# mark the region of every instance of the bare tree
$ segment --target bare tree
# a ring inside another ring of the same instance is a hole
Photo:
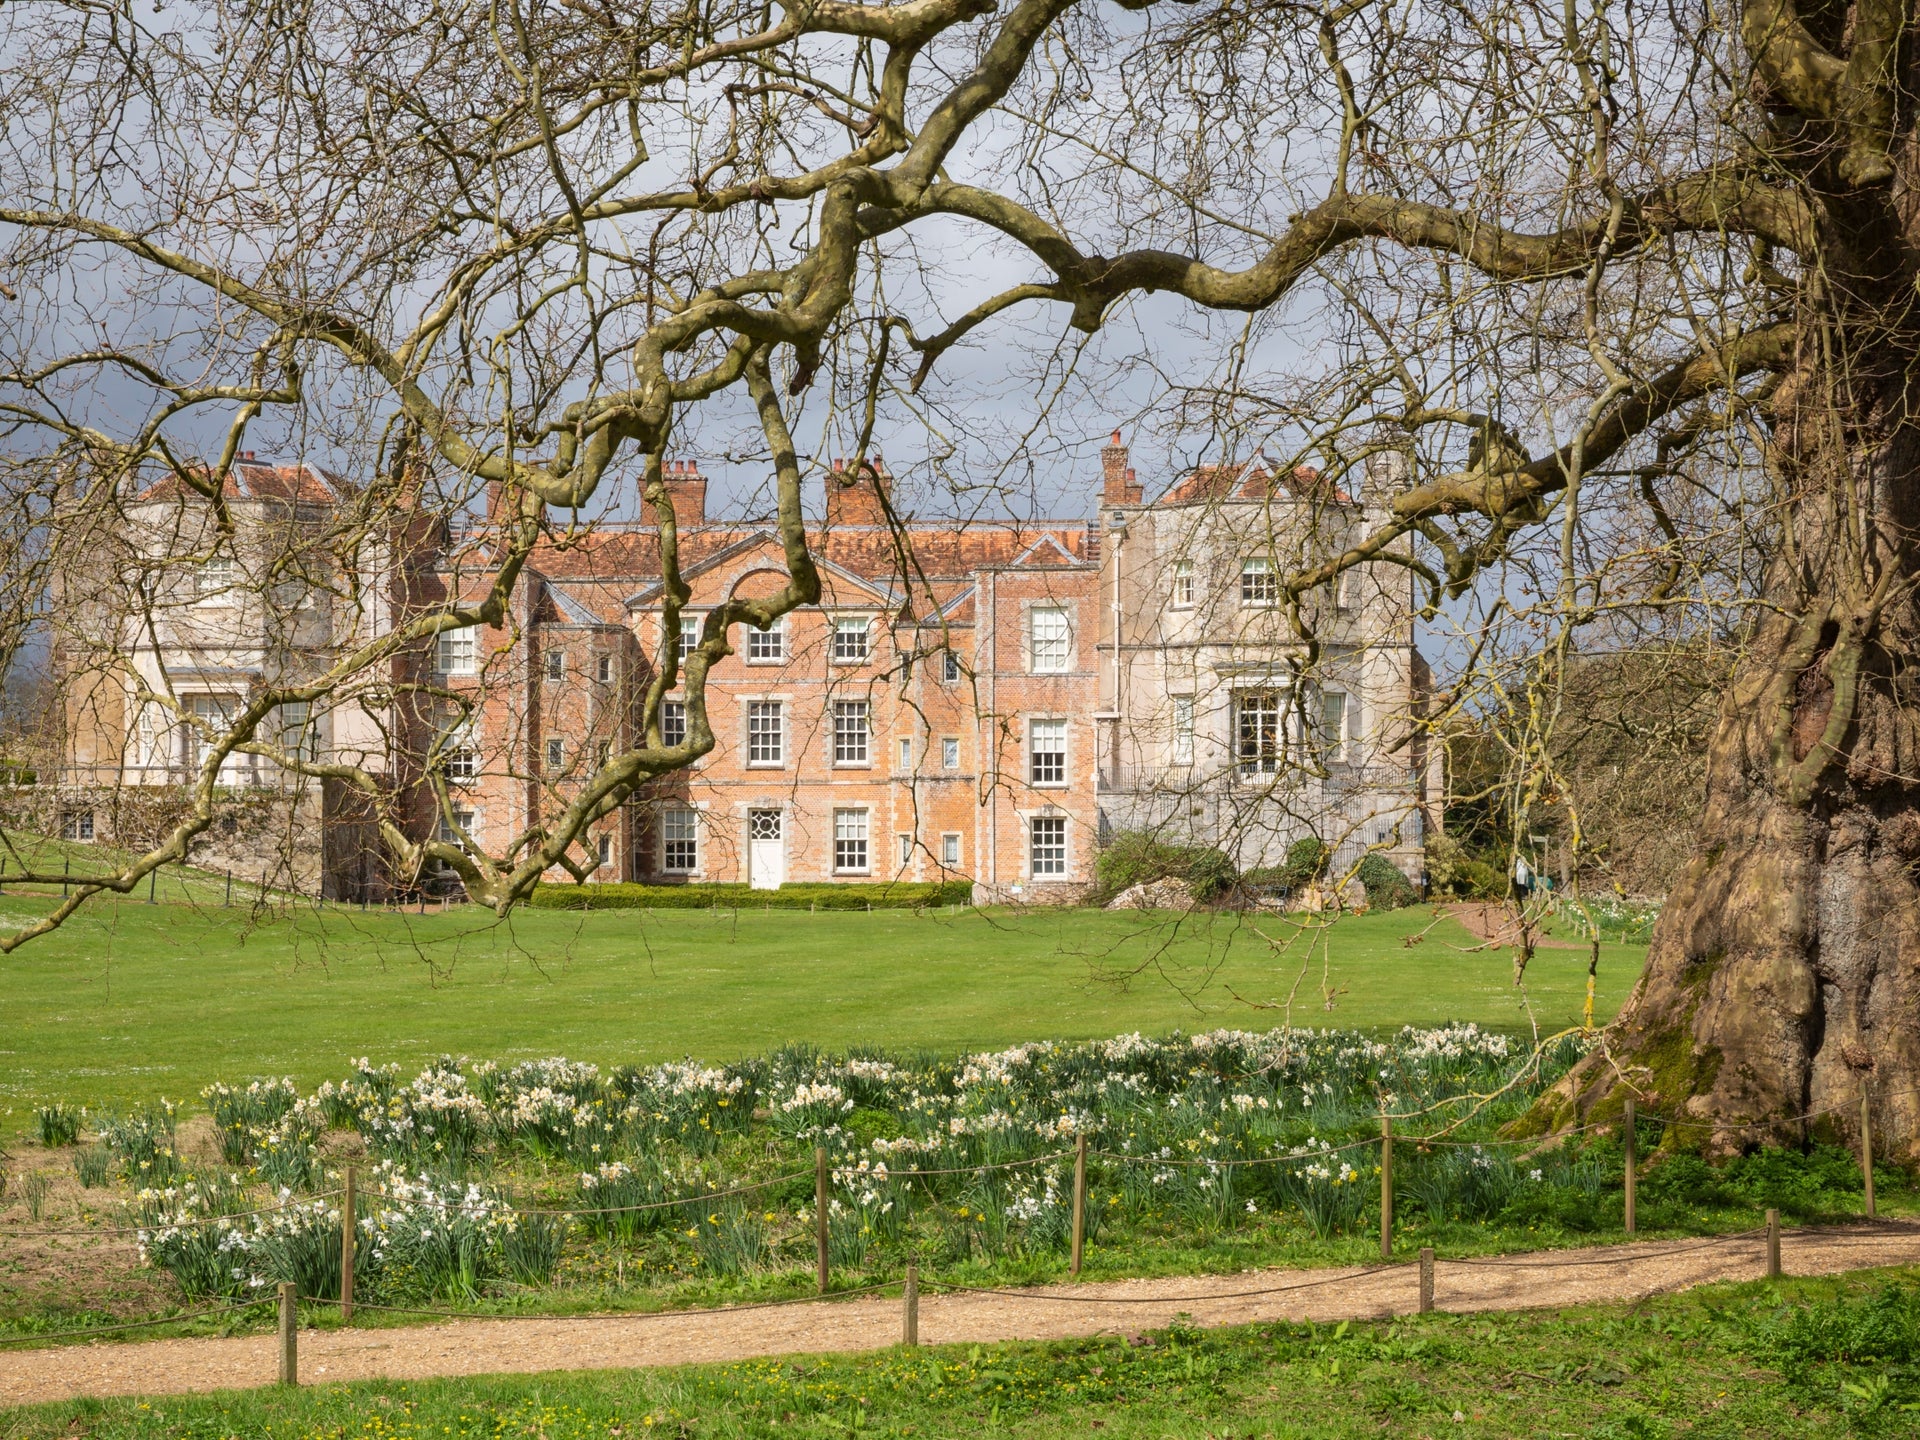
[[[811,394],[865,465],[879,409],[934,419],[942,357],[1035,313],[1087,339],[1035,352],[1039,395],[1098,358],[1102,330],[1194,323],[1225,359],[1189,374],[1156,347],[1121,362],[1164,369],[1166,415],[1226,458],[1269,444],[1338,484],[1383,451],[1406,456],[1408,482],[1346,547],[1282,578],[1285,606],[1310,644],[1313,596],[1348,568],[1410,571],[1458,652],[1434,721],[1521,673],[1546,678],[1516,809],[1550,788],[1555,671],[1597,625],[1737,636],[1742,648],[1711,749],[1704,823],[1621,1031],[1565,1088],[1559,1121],[1605,1115],[1629,1089],[1693,1110],[1720,1147],[1803,1134],[1798,1117],[1878,1085],[1880,1124],[1899,1147],[1920,1145],[1920,995],[1911,706],[1914,230],[1901,174],[1912,162],[1905,4],[1676,0],[1663,8],[1566,0],[1097,7],[1072,0],[925,0],[780,6],[330,1],[298,11],[228,0],[161,23],[114,3],[9,10],[1,221],[10,227],[7,420],[67,464],[94,514],[170,479],[205,524],[223,525],[218,475],[254,426],[272,423],[380,455],[355,532],[331,552],[392,540],[397,515],[498,495],[470,557],[474,580],[208,728],[209,756],[256,745],[274,707],[324,701],[450,628],[502,620],[530,549],[636,464],[658,519],[668,595],[685,598],[660,468],[670,437],[743,392],[777,485],[791,581],[781,595],[714,608],[684,666],[663,646],[637,744],[613,755],[571,802],[495,856],[385,828],[394,853],[456,866],[474,894],[504,908],[561,859],[589,817],[714,745],[701,690],[733,624],[764,623],[819,594],[801,517],[792,410]],[[928,248],[961,231],[1026,278],[958,298]],[[102,884],[123,889],[184,851],[211,812],[201,801],[150,853]],[[662,744],[657,707],[683,667],[690,708],[684,743]],[[1322,339],[1304,360],[1278,358],[1301,327]],[[308,767],[374,794],[360,766]]]

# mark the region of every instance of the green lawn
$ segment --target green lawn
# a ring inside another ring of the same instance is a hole
[[[1719,1285],[1633,1304],[1465,1317],[1438,1315],[1360,1324],[1270,1324],[1214,1331],[1176,1330],[1057,1343],[956,1346],[684,1368],[334,1385],[138,1400],[78,1401],[0,1412],[3,1440],[159,1440],[163,1437],[271,1437],[294,1440],[602,1440],[606,1437],[887,1437],[1018,1436],[1041,1440],[1101,1434],[1123,1440],[1359,1440],[1363,1437],[1591,1437],[1595,1440],[1745,1440],[1749,1437],[1913,1436],[1920,1413],[1920,1273],[1910,1270],[1827,1279]]]
[[[1071,911],[832,914],[729,912],[518,912],[505,923],[475,909],[423,916],[298,908],[258,922],[215,901],[201,908],[110,899],[83,912],[0,962],[0,1129],[19,1129],[32,1105],[54,1098],[85,1104],[195,1095],[206,1081],[285,1073],[308,1085],[339,1074],[349,1055],[410,1064],[443,1052],[502,1059],[554,1054],[609,1063],[695,1056],[719,1062],[798,1040],[829,1047],[869,1044],[948,1051],[1031,1040],[1219,1027],[1263,1029],[1283,1023],[1374,1029],[1461,1019],[1510,1030],[1553,1027],[1578,1021],[1585,993],[1585,953],[1550,949],[1535,955],[1523,1001],[1504,953],[1465,953],[1471,940],[1454,922],[1419,909],[1346,919],[1310,948],[1284,920]],[[1600,967],[1597,1018],[1613,1015],[1642,965],[1642,948],[1608,947]],[[50,903],[10,886],[0,901],[0,923],[14,928]]]

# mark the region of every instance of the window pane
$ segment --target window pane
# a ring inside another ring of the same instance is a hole
[[[1067,874],[1066,857],[1066,819],[1062,816],[1039,816],[1030,821],[1030,873],[1033,878],[1063,877]]]
[[[1057,719],[1039,720],[1029,721],[1029,782],[1036,785],[1058,785],[1066,782],[1066,721]]]
[[[199,567],[196,579],[197,593],[203,597],[220,594],[229,590],[233,583],[233,561],[231,556],[215,555],[202,562]]]
[[[1194,574],[1192,561],[1178,561],[1175,567],[1173,591],[1173,603],[1178,606],[1191,606],[1194,602]]]
[[[662,743],[666,746],[678,746],[686,742],[687,724],[685,702],[668,700],[661,703],[660,722]]]
[[[834,815],[835,855],[835,870],[840,871],[864,871],[868,870],[868,813],[863,810],[835,810]]]
[[[661,812],[662,870],[671,873],[689,873],[697,869],[698,852],[697,831],[697,812],[687,807],[672,807]]]
[[[913,838],[911,834],[902,833],[897,836],[899,855],[899,865],[904,868],[912,862]]]
[[[546,768],[550,771],[558,771],[562,769],[564,764],[564,741],[560,739],[548,739],[545,748]]]
[[[783,703],[778,701],[754,701],[748,703],[748,764],[775,765],[784,764],[784,738]]]
[[[1339,693],[1323,693],[1321,697],[1320,732],[1319,738],[1324,749],[1332,758],[1338,758],[1343,744],[1346,720],[1346,695]]]
[[[700,619],[681,616],[677,655],[680,662],[684,663],[692,653],[698,644],[700,629]]]
[[[1241,597],[1243,605],[1271,605],[1278,602],[1278,578],[1266,558],[1254,557],[1243,562],[1241,577]]]
[[[1030,610],[1030,649],[1033,671],[1041,673],[1058,673],[1070,669],[1070,643],[1068,617],[1065,608],[1041,607]]]
[[[610,682],[613,677],[613,660],[611,656],[600,656],[597,662],[597,677],[600,682],[605,683]]]
[[[1172,758],[1175,764],[1191,764],[1194,757],[1194,700],[1192,696],[1173,696],[1172,701]]]
[[[546,678],[551,681],[559,681],[564,678],[566,667],[566,659],[565,652],[560,650],[549,650],[546,654]]]
[[[1274,692],[1252,692],[1237,697],[1236,758],[1244,774],[1271,774],[1277,770],[1281,747],[1280,696]]]
[[[957,770],[960,765],[959,741],[957,737],[943,737],[941,742],[942,768],[949,770]]]
[[[785,658],[785,623],[783,619],[764,631],[749,627],[747,631],[747,658],[751,661],[773,661]]]
[[[863,764],[869,761],[868,703],[864,701],[835,701],[833,708],[834,736],[834,759],[836,764]]]
[[[942,865],[949,867],[959,866],[960,856],[961,837],[956,834],[947,834],[942,836]]]
[[[960,658],[957,653],[951,650],[943,652],[943,678],[946,683],[957,683],[962,677],[962,670]]]
[[[441,632],[437,638],[436,668],[444,675],[470,676],[475,673],[476,651],[476,636],[472,626]]]
[[[912,741],[908,738],[903,738],[898,741],[899,769],[902,773],[910,772],[912,768]]]
[[[864,662],[869,656],[869,621],[864,618],[840,618],[835,621],[832,657],[837,662]]]

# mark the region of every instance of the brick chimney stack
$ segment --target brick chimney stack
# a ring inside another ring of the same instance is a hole
[[[857,481],[849,483],[849,459],[835,458],[826,481],[826,523],[829,528],[844,526],[880,526],[886,523],[885,511],[881,503],[881,494],[891,498],[891,476],[882,458],[876,455],[871,460],[868,473],[863,473]]]
[[[696,461],[664,461],[662,467],[663,483],[679,529],[684,530],[706,524],[706,507],[707,479],[701,475]],[[645,506],[643,497],[642,524],[652,525],[656,522],[651,507]]]
[[[1101,450],[1103,477],[1103,502],[1107,504],[1136,505],[1142,502],[1143,490],[1129,464],[1130,450],[1123,442],[1120,431],[1116,429],[1112,434],[1110,444]]]

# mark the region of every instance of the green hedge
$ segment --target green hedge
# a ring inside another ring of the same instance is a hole
[[[632,883],[539,886],[528,903],[535,908],[577,910],[648,909],[757,909],[863,911],[869,909],[908,909],[971,903],[972,881],[960,880],[942,883],[832,883],[786,884],[775,890],[755,890],[744,884],[647,885]]]

